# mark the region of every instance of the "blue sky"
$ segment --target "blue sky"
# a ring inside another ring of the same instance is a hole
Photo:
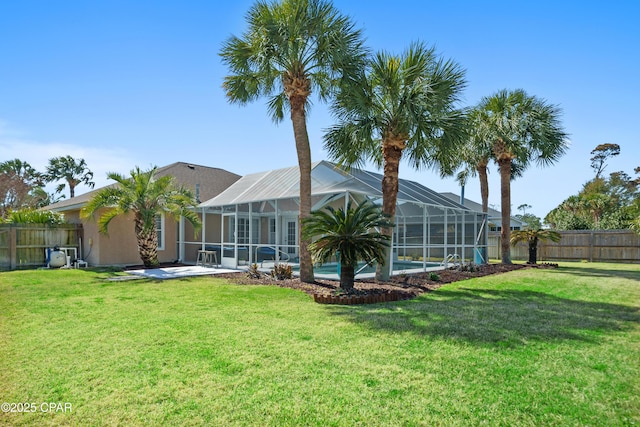
[[[182,161],[217,167],[241,174],[297,165],[290,120],[275,126],[267,116],[264,99],[245,107],[228,104],[220,85],[227,71],[218,55],[222,42],[232,34],[241,35],[245,28],[244,16],[253,1],[216,2],[208,1],[70,1],[25,0],[0,2],[0,161],[18,158],[43,171],[49,157],[68,155],[86,159],[98,185],[108,184],[107,171],[126,173],[136,165],[144,168]],[[563,108],[563,123],[571,138],[571,150],[553,167],[542,169],[531,168],[512,184],[512,210],[525,203],[534,206],[530,211],[542,217],[593,177],[589,152],[600,143],[618,143],[623,153],[610,161],[606,172],[622,170],[631,175],[640,162],[639,98],[640,92],[640,2],[551,1],[519,2],[484,1],[432,2],[403,0],[370,2],[335,0],[335,6],[362,27],[370,49],[401,53],[412,41],[421,40],[436,47],[442,56],[454,59],[467,70],[468,86],[464,94],[464,105],[471,105],[499,90],[521,88]],[[333,123],[325,105],[315,102],[308,119],[313,161],[327,159],[322,147],[322,131]],[[441,179],[429,171],[415,171],[403,163],[400,176],[417,181],[437,191],[460,192],[454,179]],[[490,205],[500,206],[498,173],[493,166],[490,176]],[[467,197],[480,201],[478,183],[473,179],[466,188]]]

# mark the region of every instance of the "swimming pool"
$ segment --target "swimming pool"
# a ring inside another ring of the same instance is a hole
[[[424,265],[422,261],[404,261],[398,260],[393,262],[393,271],[401,271],[417,269],[423,269]],[[337,263],[328,263],[326,264],[318,265],[314,267],[314,273],[321,274],[337,274]],[[376,269],[376,264],[366,266],[363,270],[365,264],[364,262],[360,262],[355,270],[358,274],[375,273]],[[430,262],[426,262],[426,268],[436,267],[440,267],[441,263]],[[298,271],[298,267],[294,267],[294,271]]]

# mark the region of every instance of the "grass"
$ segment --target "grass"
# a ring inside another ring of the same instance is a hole
[[[364,306],[319,306],[302,292],[274,287],[229,285],[221,279],[199,278],[165,281],[141,280],[112,283],[104,279],[117,273],[106,271],[25,271],[0,273],[0,393],[2,402],[71,403],[72,412],[0,413],[0,425],[316,425],[320,426],[383,425],[639,425],[640,417],[640,267],[636,265],[566,263],[556,270],[526,270],[454,283],[410,301]]]

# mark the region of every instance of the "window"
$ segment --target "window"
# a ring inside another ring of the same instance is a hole
[[[276,242],[276,219],[274,218],[269,218],[269,232],[268,243],[271,244],[275,244]]]
[[[248,218],[238,217],[237,244],[247,244],[249,236],[249,223]]]
[[[165,226],[164,215],[162,214],[160,215],[156,215],[155,218],[155,223],[156,231],[158,239],[158,250],[164,250],[164,230]]]
[[[249,244],[249,218],[245,217],[238,217],[237,244]],[[259,218],[253,218],[252,229],[252,236],[251,236],[253,243],[259,242],[260,222]]]

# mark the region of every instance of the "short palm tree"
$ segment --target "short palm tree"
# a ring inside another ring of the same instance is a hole
[[[88,168],[84,159],[75,159],[69,155],[49,159],[49,163],[46,168],[45,179],[49,182],[64,180],[65,182],[58,185],[56,189],[56,193],[61,193],[67,185],[70,192],[70,198],[75,197],[75,189],[77,185],[84,184],[92,188],[96,185],[92,180],[94,175]]]
[[[242,38],[232,37],[226,41],[220,53],[224,62],[229,67],[230,73],[225,79],[223,86],[230,101],[244,105],[263,96],[269,97],[268,109],[275,122],[280,122],[288,109],[292,121],[300,175],[300,220],[308,217],[311,210],[311,157],[309,139],[306,124],[306,115],[312,91],[322,100],[327,100],[332,94],[338,82],[360,69],[366,55],[361,35],[349,18],[341,15],[328,0],[284,0],[271,2],[258,1],[252,6],[247,15],[248,30]],[[300,279],[305,282],[313,282],[313,267],[307,241],[300,235]]]
[[[456,151],[465,141],[466,129],[463,111],[455,108],[465,84],[464,70],[453,61],[445,61],[437,57],[434,49],[419,43],[414,43],[400,57],[381,51],[371,60],[365,73],[358,79],[342,86],[340,93],[332,108],[338,123],[327,131],[324,139],[326,148],[332,158],[345,166],[358,166],[370,161],[383,169],[382,193],[383,197],[382,210],[393,221],[395,216],[399,181],[399,165],[404,155],[413,168],[438,167],[445,173],[450,173],[455,162]],[[390,270],[378,267],[376,278],[381,281],[389,280]],[[386,249],[386,265],[391,263],[391,250]],[[383,228],[383,233],[390,236],[393,229]]]
[[[519,89],[513,91],[503,90],[489,97],[483,98],[477,107],[479,111],[478,120],[483,129],[482,134],[490,142],[494,159],[498,165],[501,179],[501,208],[502,220],[501,237],[502,263],[511,264],[510,248],[511,194],[510,190],[513,162],[518,162],[524,170],[530,163],[535,162],[539,165],[546,166],[555,163],[568,149],[567,136],[560,123],[560,108],[534,96],[530,96],[524,91]]]
[[[365,202],[354,208],[350,202],[346,210],[342,208],[336,209],[328,207],[323,210],[312,212],[310,217],[303,221],[303,234],[310,239],[318,237],[310,246],[310,250],[318,261],[325,262],[338,253],[341,265],[340,272],[340,286],[345,292],[354,288],[355,269],[359,261],[384,263],[385,248],[389,246],[390,236],[379,232],[378,228],[392,226],[387,216],[382,213],[379,207],[370,202]]]
[[[524,242],[528,244],[528,253],[529,255],[528,264],[537,264],[537,248],[539,240],[550,240],[557,243],[561,238],[561,234],[556,231],[537,228],[539,229],[526,229],[513,231],[510,237],[510,243],[512,247],[521,242]]]
[[[200,228],[200,221],[197,214],[191,208],[197,204],[195,197],[189,190],[176,186],[172,176],[156,177],[157,166],[144,172],[137,166],[131,173],[130,178],[117,173],[109,173],[108,178],[115,180],[118,184],[101,189],[82,210],[83,217],[92,217],[98,210],[105,209],[98,218],[99,231],[107,235],[109,223],[118,216],[132,213],[134,217],[135,233],[137,238],[139,254],[145,267],[157,267],[159,263],[157,255],[158,239],[156,228],[156,216],[166,212],[176,218],[182,216],[193,225],[196,230]]]

